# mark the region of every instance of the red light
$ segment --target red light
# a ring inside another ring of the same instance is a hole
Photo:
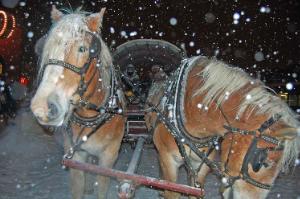
[[[22,76],[22,78],[21,76],[19,82],[23,85],[27,86],[29,82],[29,81],[26,77]]]

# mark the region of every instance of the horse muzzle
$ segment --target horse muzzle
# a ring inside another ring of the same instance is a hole
[[[62,111],[62,107],[56,101],[52,100],[47,100],[47,101],[46,105],[43,106],[32,103],[31,108],[32,111],[34,115],[37,119],[39,123],[43,125],[58,126],[62,125],[64,118],[64,112]]]

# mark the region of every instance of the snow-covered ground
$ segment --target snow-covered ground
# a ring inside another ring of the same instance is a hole
[[[71,199],[68,184],[68,171],[63,169],[60,163],[63,153],[61,146],[58,145],[53,136],[51,137],[43,133],[43,129],[36,123],[28,109],[24,108],[19,111],[17,116],[0,134],[0,199]],[[293,173],[287,176],[280,176],[277,180],[275,186],[268,198],[271,199],[277,198],[292,199],[300,199],[300,167],[298,165]],[[156,151],[152,145],[144,147],[141,163],[138,169],[139,174],[155,177],[159,177],[159,169]],[[123,144],[118,161],[114,167],[121,170],[126,170],[126,166],[129,162],[130,157],[132,150],[129,144]],[[207,198],[220,198],[218,195],[218,183],[214,176],[209,176],[205,189]],[[140,187],[137,192],[135,198],[142,199],[159,198],[159,191],[144,187]],[[117,198],[117,189],[118,183],[112,180],[108,196],[109,199],[113,199]],[[180,174],[180,183],[186,183],[186,175],[183,168]],[[86,195],[88,199],[97,198],[93,195]]]

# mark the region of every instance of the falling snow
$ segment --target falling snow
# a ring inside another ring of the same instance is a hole
[[[269,7],[263,6],[261,7],[260,8],[260,12],[263,13],[270,13],[271,11],[271,9]]]
[[[212,13],[209,12],[205,14],[205,21],[208,23],[213,23],[216,19],[215,15]]]
[[[196,46],[195,45],[195,44],[192,40],[190,43],[189,41],[189,46],[192,47]]]
[[[177,19],[175,17],[171,17],[173,18],[170,18],[170,24],[173,26],[177,25]]]
[[[228,183],[228,179],[224,177],[221,179],[221,180],[223,184],[227,184]]]
[[[263,61],[264,59],[264,54],[261,52],[256,52],[254,56],[255,60],[259,62]]]
[[[27,37],[30,38],[32,38],[34,35],[34,33],[30,31],[30,32],[27,33]]]
[[[234,13],[233,16],[234,21],[235,20],[239,20],[240,18],[240,14],[238,13]]]
[[[128,37],[126,31],[121,31],[120,34],[122,37],[127,38]]]
[[[20,1],[20,6],[26,6],[26,4],[23,0],[21,3]]]
[[[292,90],[294,86],[293,85],[293,84],[289,82],[289,83],[286,84],[286,89],[288,90]]]
[[[88,139],[88,138],[86,135],[82,137],[82,139],[85,143]]]
[[[132,37],[137,35],[138,34],[137,31],[132,31],[134,32],[130,32],[129,35]]]
[[[299,40],[299,19],[298,15],[299,5],[296,0],[284,1],[261,1],[255,2],[247,1],[243,2],[238,0],[230,1],[195,1],[195,7],[187,2],[167,4],[160,0],[154,0],[146,3],[142,1],[131,3],[104,0],[84,1],[76,1],[70,0],[70,4],[75,8],[83,5],[83,10],[94,11],[103,6],[108,7],[105,15],[101,34],[111,50],[129,40],[141,38],[149,38],[162,39],[170,42],[185,50],[188,56],[200,55],[217,57],[232,65],[241,67],[254,77],[259,74],[261,80],[271,87],[275,87],[275,91],[290,94],[297,96],[299,92],[299,68],[300,64],[299,57],[300,47]],[[24,26],[24,58],[21,65],[29,64],[30,68],[34,68],[37,59],[32,50],[37,39],[46,34],[51,25],[49,10],[53,4],[60,8],[69,8],[67,1],[46,1],[41,9],[30,6],[36,2],[23,0],[16,5],[19,10],[16,16],[22,18],[16,22]],[[31,187],[40,187],[39,183],[25,183],[18,181],[12,186],[19,191]],[[282,193],[273,193],[272,198],[300,198],[300,196],[287,197]],[[205,105],[198,103],[197,109],[209,110]],[[50,158],[43,158],[44,163],[51,164],[54,160]],[[8,68],[13,71],[19,66],[8,64]],[[49,171],[51,165],[40,167]],[[296,167],[300,165],[300,159],[295,160]],[[300,107],[293,109],[300,114]],[[251,95],[245,95],[247,100],[251,99]],[[225,100],[230,94],[226,91]],[[199,6],[204,7],[208,9],[198,9]],[[2,152],[1,156],[6,156],[6,152]],[[64,33],[59,33],[61,37]],[[251,80],[251,84],[256,83]],[[96,187],[99,182],[95,182]],[[60,78],[64,78],[63,74]]]
[[[110,27],[110,33],[114,34],[115,32],[115,31],[114,27]]]
[[[200,110],[203,106],[202,104],[197,104],[197,106]]]

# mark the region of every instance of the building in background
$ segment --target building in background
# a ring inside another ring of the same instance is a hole
[[[2,75],[6,75],[8,79],[15,80],[19,78],[20,70],[22,61],[23,53],[23,35],[22,26],[14,14],[3,8],[0,8],[0,53],[2,65],[0,73],[1,72]]]

